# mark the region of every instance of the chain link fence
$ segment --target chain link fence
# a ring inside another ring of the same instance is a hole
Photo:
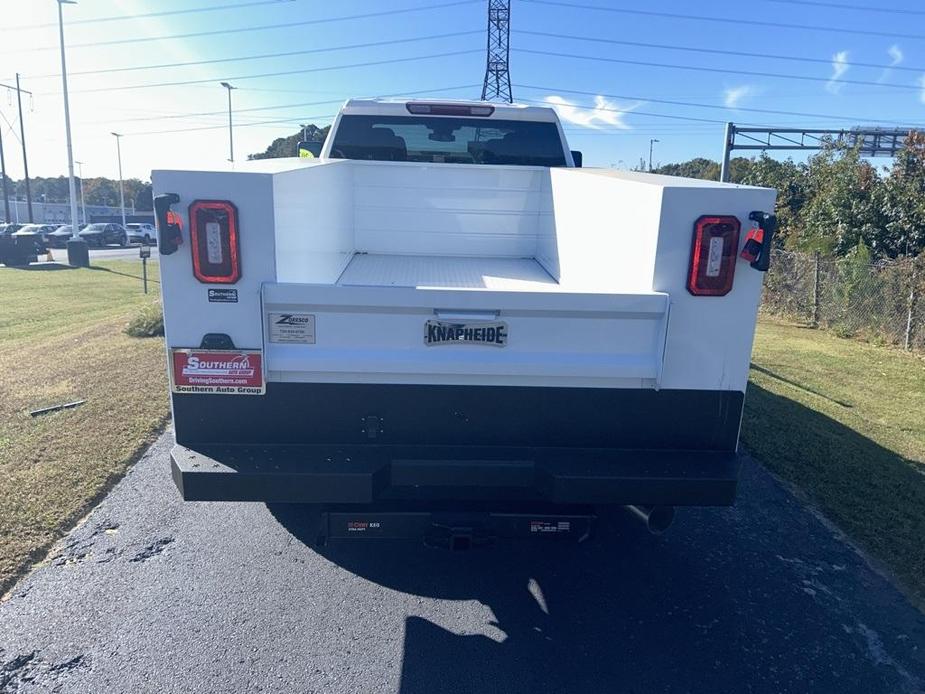
[[[766,277],[761,309],[762,313],[786,318],[811,326],[829,329],[844,337],[854,337],[925,353],[925,258],[867,263],[851,259],[829,259],[816,255],[785,251],[774,251],[771,268]]]

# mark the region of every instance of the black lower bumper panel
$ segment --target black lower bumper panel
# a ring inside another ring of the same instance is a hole
[[[199,446],[195,449],[178,445],[172,449],[172,475],[184,499],[202,501],[252,501],[332,504],[369,504],[392,501],[539,501],[554,504],[615,504],[716,506],[731,505],[735,497],[739,463],[735,452],[596,449],[413,447],[371,446]]]

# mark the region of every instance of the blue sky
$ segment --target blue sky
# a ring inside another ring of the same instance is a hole
[[[512,0],[511,71],[515,100],[553,103],[561,111],[573,149],[583,149],[586,165],[630,167],[648,155],[649,140],[656,137],[655,162],[674,162],[696,156],[720,157],[723,122],[828,127],[925,124],[925,8],[914,0],[810,0],[690,1],[672,0]],[[226,94],[219,81],[234,83],[236,159],[265,148],[273,138],[293,133],[300,122],[328,123],[342,100],[351,96],[428,94],[459,98],[478,98],[484,73],[486,0],[342,0],[336,3],[307,0],[84,0],[65,8],[75,157],[84,162],[84,175],[116,176],[114,130],[122,134],[125,175],[147,177],[151,169],[217,161],[227,157]],[[0,82],[9,84],[18,70],[24,88],[35,92],[24,113],[33,175],[65,174],[64,134],[55,0],[0,0],[3,17],[14,17],[0,29]],[[21,178],[16,105],[0,87],[0,117],[9,176]],[[286,52],[299,54],[231,62],[210,61]],[[196,62],[201,64],[101,73],[97,71]],[[812,59],[816,62],[757,57],[755,53]],[[746,109],[801,112],[803,116],[751,112]],[[191,81],[195,84],[126,88],[160,83]],[[175,12],[223,5],[241,6],[197,12]],[[724,22],[690,19],[679,15],[719,18]],[[734,56],[711,53],[703,49],[745,53]],[[818,29],[763,25],[759,23],[802,25]],[[247,79],[254,74],[303,72]],[[327,20],[363,14],[377,15],[338,21]],[[863,67],[860,63],[895,67]]]

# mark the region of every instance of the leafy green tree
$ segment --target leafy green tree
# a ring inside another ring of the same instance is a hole
[[[757,160],[752,161],[749,169],[739,182],[750,185],[772,188],[778,191],[776,207],[779,231],[775,239],[775,246],[785,247],[794,245],[802,228],[802,212],[807,200],[807,173],[805,165],[795,163],[791,160],[777,161],[763,153]]]
[[[98,205],[119,206],[119,198],[118,181],[114,181],[104,178],[89,178],[84,180],[84,195],[86,204],[91,205]]]
[[[891,171],[883,182],[881,200],[884,225],[883,232],[873,247],[877,252],[890,257],[919,255],[925,247],[925,134],[913,131],[906,140],[905,147],[897,156]]]
[[[860,158],[857,148],[847,149],[832,144],[811,158],[806,170],[808,199],[802,213],[802,231],[796,241],[797,248],[842,256],[862,243],[878,251],[882,245],[879,241],[883,227],[881,180],[875,168]]]
[[[720,166],[718,162],[704,158],[695,158],[684,162],[661,165],[653,169],[653,173],[665,175],[693,178],[718,181],[720,176]]]
[[[293,157],[297,156],[297,151],[298,143],[303,140],[303,131],[300,129],[298,133],[285,137],[275,139],[267,148],[264,152],[249,155],[248,159],[253,160],[275,158],[280,158]],[[319,141],[324,142],[330,129],[330,126],[325,126],[321,128],[312,124],[307,126],[305,130],[309,141]]]

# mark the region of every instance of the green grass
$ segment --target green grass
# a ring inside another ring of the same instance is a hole
[[[167,397],[163,338],[131,338],[123,332],[130,320],[150,306],[157,296],[157,264],[149,264],[151,295],[142,294],[140,261],[95,262],[92,270],[35,266],[31,269],[0,268],[0,293],[3,308],[0,317],[0,471],[0,595],[116,482],[165,424],[169,411]],[[32,409],[84,399],[87,403],[75,409],[31,418]]]
[[[743,443],[753,455],[776,474],[801,489],[818,508],[875,559],[890,569],[914,601],[925,606],[925,360],[912,354],[842,338],[826,332],[762,320],[756,336],[742,432]]]

